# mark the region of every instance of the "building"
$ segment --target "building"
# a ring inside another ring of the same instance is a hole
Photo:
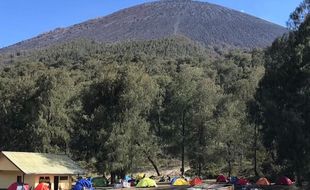
[[[72,182],[72,176],[84,174],[84,170],[79,167],[75,162],[65,155],[61,155],[40,153],[16,152],[2,151],[0,154],[0,189],[7,189],[9,185],[15,182],[23,182],[29,184],[30,187],[36,187],[40,182],[44,181],[49,183],[52,190],[71,190]]]

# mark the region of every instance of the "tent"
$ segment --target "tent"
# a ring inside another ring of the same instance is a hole
[[[190,181],[190,185],[193,186],[199,185],[203,184],[203,181],[198,177],[196,177]]]
[[[237,184],[238,180],[239,180],[238,177],[234,176],[231,176],[229,180],[229,183],[233,184]]]
[[[34,190],[49,190],[48,184],[41,182],[43,183],[40,183],[36,186]]]
[[[126,175],[124,180],[128,182],[132,180],[131,176],[127,175]]]
[[[143,173],[138,173],[136,177],[137,180],[143,179],[145,176],[145,174]]]
[[[181,177],[175,177],[171,179],[170,184],[172,184],[179,178]]]
[[[109,181],[104,177],[95,177],[91,179],[92,185],[95,187],[104,187],[108,186]]]
[[[189,184],[190,183],[183,178],[179,178],[175,180],[172,184],[174,186],[188,186]]]
[[[276,184],[279,185],[285,185],[289,186],[293,184],[291,180],[292,179],[287,178],[289,177],[284,176],[282,177],[281,177],[277,180]]]
[[[263,186],[268,186],[272,184],[267,180],[269,179],[263,177],[259,179],[256,183],[256,185]]]
[[[239,178],[236,184],[237,185],[243,186],[248,185],[249,181],[248,180],[244,178],[240,178],[240,180]]]
[[[153,187],[157,187],[157,186],[156,182],[152,179],[148,178],[143,178],[143,180],[142,178],[136,186],[138,188]]]
[[[8,188],[8,190],[29,190],[29,185],[27,184],[18,183],[15,183],[11,184]]]
[[[219,175],[216,180],[216,182],[221,183],[227,183],[227,178],[223,175]]]
[[[135,186],[136,185],[135,181],[136,183],[136,180],[132,178],[129,180],[128,179],[128,184],[129,182],[131,186]]]
[[[94,190],[93,185],[92,187],[92,182],[90,180],[84,179],[79,179],[81,180],[77,181],[73,189],[74,190],[82,190],[86,189],[90,190]]]

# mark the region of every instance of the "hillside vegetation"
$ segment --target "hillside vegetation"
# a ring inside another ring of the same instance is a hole
[[[174,158],[189,163],[196,174],[214,175],[220,172],[228,172],[236,174],[242,172],[250,173],[253,156],[252,152],[254,129],[247,118],[247,101],[252,100],[258,81],[262,77],[264,70],[261,60],[262,52],[258,51],[249,52],[235,51],[221,55],[188,40],[183,39],[170,39],[141,42],[132,42],[110,45],[83,40],[56,46],[48,49],[10,57],[11,64],[3,68],[0,74],[0,99],[2,103],[0,109],[1,135],[0,140],[1,150],[37,151],[42,152],[66,152],[76,159],[93,163],[93,168],[100,172],[110,172],[120,174],[138,169],[145,161],[158,168],[156,160]]]

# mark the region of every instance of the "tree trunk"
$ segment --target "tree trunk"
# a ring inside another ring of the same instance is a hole
[[[150,162],[154,168],[157,174],[157,176],[161,176],[159,170],[157,166],[150,156],[147,156],[147,158]]]
[[[231,159],[232,155],[231,150],[231,145],[229,144],[232,142],[229,142],[228,144],[227,142],[228,152],[228,160],[227,158],[228,164],[228,177],[232,176],[231,175],[232,169]]]
[[[232,168],[231,164],[231,160],[228,160],[228,177],[232,176],[231,175]]]
[[[160,176],[160,173],[158,168],[155,162],[147,152],[148,151],[143,150],[143,152],[154,168],[158,176]],[[137,145],[140,146],[141,146],[140,143],[137,142]]]
[[[201,147],[204,147],[205,143],[203,142],[204,130],[202,126],[203,126],[203,123],[201,123],[199,127],[199,148],[198,163],[198,175],[200,178],[201,174],[202,166],[203,162],[202,164],[203,156],[200,154],[203,152],[203,148]]]
[[[297,185],[298,187],[302,187],[302,182],[301,177],[298,173],[297,176]]]
[[[182,117],[182,151],[181,155],[182,153],[181,158],[182,162],[181,167],[181,175],[184,175],[184,169],[185,153],[185,113],[183,110]]]
[[[125,179],[126,173],[124,170],[120,170],[119,173],[119,179]]]
[[[199,161],[198,166],[198,175],[200,178],[201,174],[201,167],[202,169],[201,165],[201,161]]]
[[[302,178],[300,170],[301,172],[301,170],[299,166],[299,164],[295,165],[297,166],[296,169],[296,174],[297,180],[296,178],[297,182],[296,180],[297,183],[297,186],[300,187],[302,187]]]
[[[115,184],[116,181],[115,180],[116,175],[115,172],[111,172],[111,184]]]
[[[302,187],[302,181],[301,177],[300,172],[297,172],[297,185],[298,187]]]
[[[254,172],[255,176],[258,176],[257,167],[257,126],[255,123],[254,132]]]
[[[238,171],[243,171],[243,158],[244,156],[243,149],[241,150],[240,159],[240,170]]]
[[[157,123],[158,121],[157,126],[157,133],[160,137],[161,133],[161,125],[162,127],[161,120],[161,114],[159,108],[157,111],[158,116],[158,120]]]

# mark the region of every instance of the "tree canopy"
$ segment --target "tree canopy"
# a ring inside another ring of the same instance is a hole
[[[310,96],[310,29],[310,18],[307,16],[305,21],[301,23],[298,29],[281,38],[277,39],[273,44],[266,52],[265,64],[266,72],[259,86],[259,89],[256,94],[256,98],[261,116],[259,121],[262,125],[263,139],[266,147],[271,154],[275,162],[281,166],[282,172],[289,173],[293,176],[296,175],[299,184],[301,185],[303,179],[309,179],[309,160],[310,152],[308,140],[310,136],[309,130]]]
[[[182,38],[140,42],[129,42],[118,44],[99,44],[91,41],[81,40],[63,44],[48,49],[31,52],[19,52],[9,58],[11,64],[0,70],[0,95],[1,103],[0,110],[1,150],[12,150],[66,153],[83,162],[86,166],[99,173],[109,173],[122,176],[126,173],[152,167],[160,174],[160,169],[167,159],[183,160],[182,173],[186,165],[192,168],[189,172],[199,175],[217,175],[220,171],[235,174],[245,170],[252,171],[250,162],[253,158],[253,154],[249,147],[252,143],[253,128],[247,118],[247,101],[253,100],[255,89],[262,75],[263,68],[260,49],[252,52],[240,50],[217,52]],[[5,56],[2,63],[7,63]],[[233,153],[228,157],[227,152]],[[13,142],[7,139],[14,138]]]

